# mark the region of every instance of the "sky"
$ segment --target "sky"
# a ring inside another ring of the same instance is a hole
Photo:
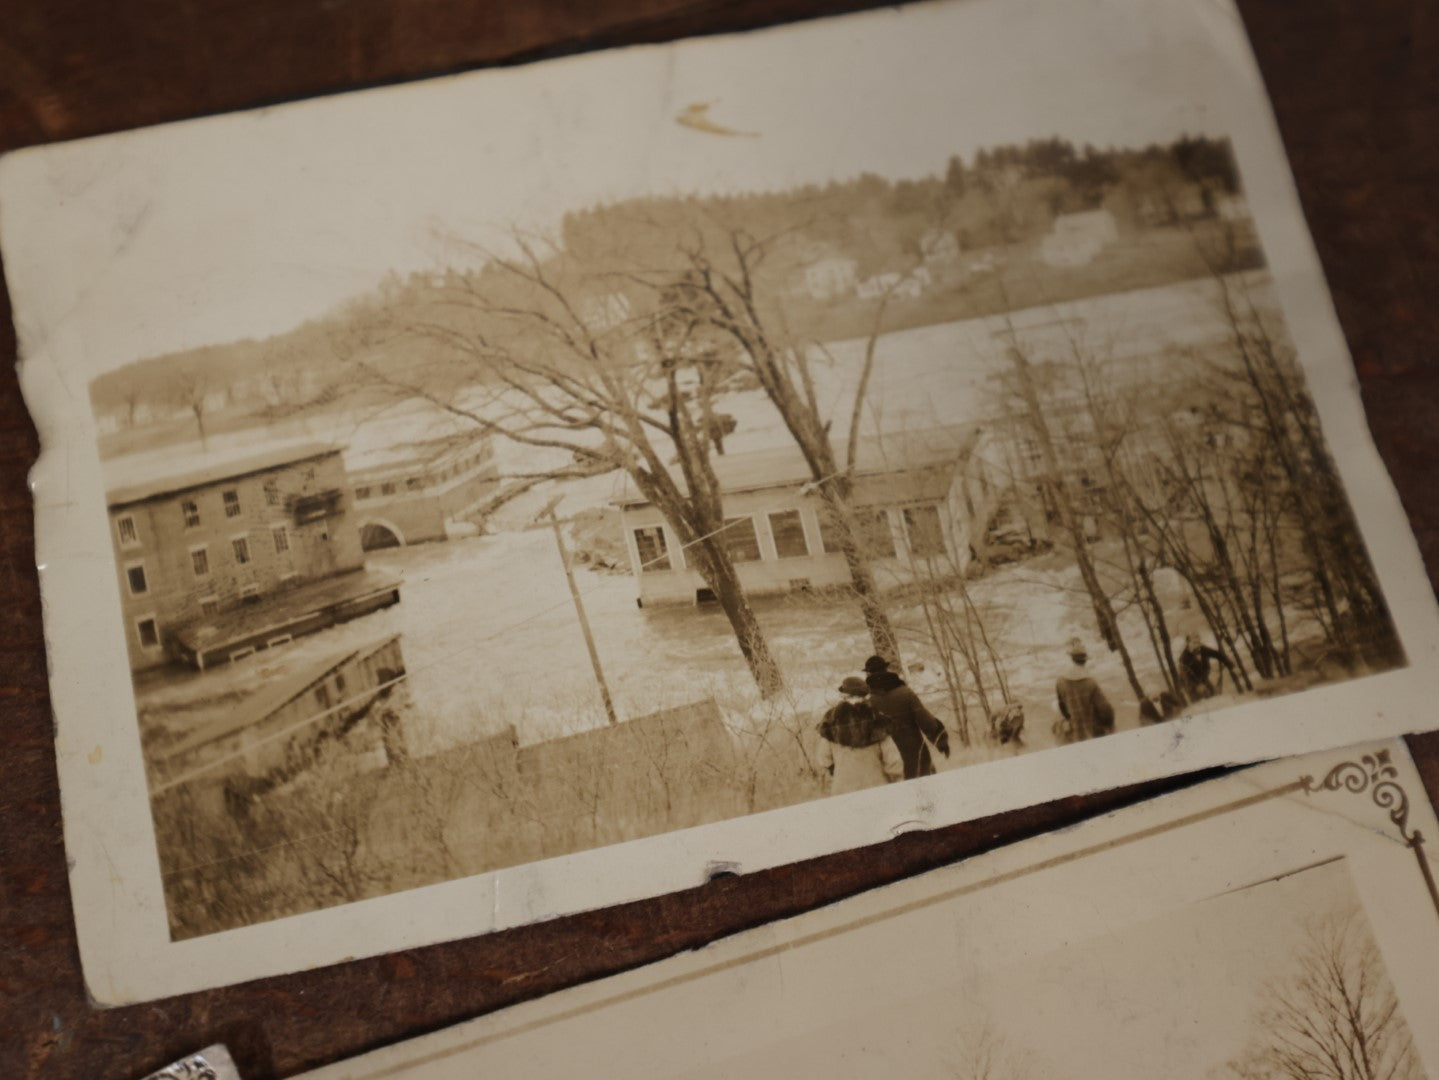
[[[897,12],[891,9],[748,34],[600,53],[220,117],[21,152],[0,162],[0,235],[24,356],[51,345],[84,378],[150,355],[282,332],[376,285],[385,275],[472,261],[453,238],[493,243],[512,227],[544,231],[570,209],[642,194],[768,190],[874,172],[896,178],[935,174],[955,152],[1060,133],[1077,144],[1140,145],[1189,133],[1224,134],[1217,87],[1248,71],[1213,34],[1235,18],[1228,0],[1199,5],[1185,0],[934,0]],[[708,101],[711,119],[754,136],[701,134],[674,121],[686,105]]]

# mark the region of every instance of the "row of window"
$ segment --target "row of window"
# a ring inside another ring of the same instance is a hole
[[[818,516],[821,551],[812,553],[799,510],[768,512],[767,518],[777,557],[783,559],[826,553],[839,553],[843,549],[833,524],[824,514]],[[902,516],[906,542],[910,553],[919,558],[944,556],[946,549],[938,504],[903,508]],[[869,558],[894,558],[897,552],[888,509],[870,509],[855,512],[855,538],[863,555]],[[755,516],[728,519],[720,535],[733,562],[759,561],[763,558]],[[641,570],[647,572],[671,570],[672,566],[663,527],[657,525],[633,529]]]
[[[417,475],[404,478],[403,484],[397,480],[389,480],[376,484],[363,484],[355,487],[355,500],[366,500],[378,497],[389,497],[398,494],[401,487],[406,491],[418,491],[430,485],[438,485],[475,468],[484,462],[489,456],[487,451],[480,451],[458,460],[445,468],[424,476]]]
[[[392,496],[398,493],[399,487],[397,481],[385,481],[378,485],[378,491],[379,497],[385,497]],[[355,488],[355,500],[365,500],[375,497],[375,485],[360,485]],[[409,477],[404,480],[404,488],[408,491],[415,491],[420,490],[425,486],[423,478],[417,477]]]
[[[134,514],[125,514],[116,518],[115,525],[121,548],[131,548],[141,546]],[[203,517],[198,496],[193,498],[180,500],[179,507],[185,528],[192,529],[201,525]],[[221,504],[225,518],[229,519],[239,517],[242,512],[239,490],[235,488],[221,490]],[[278,506],[281,502],[281,496],[275,479],[267,479],[263,487],[267,506]]]
[[[135,597],[149,593],[149,583],[144,561],[138,560],[126,565],[125,571],[130,594]],[[198,545],[190,549],[191,566],[194,577],[205,578],[212,572],[208,545]],[[237,565],[245,565],[251,562],[252,556],[248,535],[237,535],[230,540],[233,561]],[[287,526],[282,523],[270,526],[271,539],[276,555],[290,551],[290,540]]]

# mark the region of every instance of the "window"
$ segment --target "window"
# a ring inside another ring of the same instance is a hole
[[[148,583],[144,566],[141,562],[127,565],[126,570],[126,576],[129,590],[132,595],[142,595],[148,592]]]
[[[153,617],[146,617],[137,621],[136,625],[139,641],[142,647],[149,649],[159,647],[160,641],[157,620]]]
[[[186,528],[192,528],[198,526],[201,521],[197,503],[191,499],[180,502]]]
[[[857,513],[856,518],[859,545],[863,554],[871,558],[893,558],[896,554],[894,537],[890,525],[888,510],[870,510]]]
[[[290,551],[290,545],[287,528],[284,524],[273,525],[271,529],[275,552],[278,554]]]
[[[421,490],[423,485],[421,479],[417,477],[410,477],[405,480],[405,485],[407,490],[416,491]]]
[[[223,500],[225,515],[228,519],[239,516],[241,512],[241,508],[237,489],[224,491],[222,496]]]
[[[263,487],[267,505],[272,506],[277,506],[280,502],[280,495],[277,482],[274,478],[267,478],[264,482]]]
[[[258,586],[253,583],[248,583],[242,587],[239,594],[242,602],[249,603],[255,603],[260,599]]]
[[[247,538],[243,536],[232,538],[232,546],[235,562],[242,565],[247,564],[250,560],[250,552]]]
[[[381,484],[381,495],[392,495],[396,493],[396,484],[392,481],[387,481]]]
[[[896,553],[887,510],[859,508],[853,511],[853,518],[856,542],[862,555],[868,558],[893,558]],[[834,512],[826,507],[818,512],[821,542],[825,551],[832,553],[843,553],[839,537],[839,525]]]
[[[366,484],[355,488],[355,498],[358,500],[365,500],[370,498],[372,493],[372,488]]]
[[[190,554],[194,576],[199,577],[206,577],[210,572],[208,556],[208,550],[205,545],[190,549]]]
[[[330,707],[331,701],[329,691],[327,685],[321,684],[315,688],[314,695],[316,702],[323,711]]]
[[[201,599],[200,608],[202,616],[211,616],[217,614],[219,610],[219,602],[216,596],[211,595]]]
[[[334,677],[336,694],[342,696],[344,695],[347,685],[345,677],[343,673],[337,671]]]
[[[945,555],[946,549],[938,506],[909,507],[904,510],[904,518],[907,540],[911,553],[917,557],[931,557]]]
[[[769,520],[778,558],[801,557],[809,554],[800,512],[796,510],[769,513]]]
[[[134,517],[130,515],[125,515],[116,519],[117,533],[121,547],[134,547],[139,545],[139,539]]]
[[[733,562],[758,561],[761,557],[754,520],[748,517],[727,520],[721,534],[723,540]]]
[[[641,572],[664,571],[671,569],[664,532],[662,526],[650,526],[633,530]]]

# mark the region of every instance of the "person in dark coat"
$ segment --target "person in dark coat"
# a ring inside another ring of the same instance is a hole
[[[895,673],[889,670],[888,662],[881,657],[871,656],[865,663],[866,683],[870,692],[870,706],[886,723],[890,734],[902,757],[905,780],[934,774],[936,770],[926,739],[947,758],[950,752],[948,734],[943,724],[923,704],[916,693]]]
[[[1187,635],[1178,663],[1186,694],[1192,701],[1213,696],[1219,691],[1211,681],[1212,661],[1218,661],[1228,673],[1237,688],[1238,680],[1232,664],[1223,652],[1202,644],[1196,635]],[[1223,675],[1221,670],[1219,677],[1221,688]]]
[[[1078,638],[1071,638],[1069,645],[1071,665],[1058,679],[1056,685],[1056,696],[1064,727],[1062,734],[1068,741],[1077,741],[1111,733],[1114,729],[1115,716],[1113,707],[1095,680],[1085,667],[1087,660],[1087,650]]]

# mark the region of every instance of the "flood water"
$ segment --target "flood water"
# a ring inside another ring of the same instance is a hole
[[[175,674],[147,681],[140,694],[141,716],[175,730],[199,722],[261,679],[293,676],[347,648],[400,632],[417,720],[409,735],[416,753],[468,741],[513,724],[525,743],[606,722],[598,687],[551,530],[520,528],[533,509],[519,503],[490,524],[494,535],[371,553],[368,565],[401,578],[401,604],[202,676]],[[743,714],[757,698],[727,621],[717,608],[638,609],[632,576],[575,567],[584,606],[594,631],[600,667],[622,718],[714,696],[728,714]],[[989,376],[1003,364],[1004,320],[982,319],[909,330],[881,338],[865,427],[890,429],[978,420],[994,407]],[[1051,742],[1053,675],[1063,666],[1062,643],[1075,634],[1089,636],[1092,619],[1071,567],[1033,564],[1004,568],[973,584],[988,630],[1004,660],[1013,695],[1026,703],[1031,747]],[[1092,348],[1102,341],[1109,355],[1140,354],[1214,338],[1224,332],[1211,282],[1195,282],[1015,314],[1013,320],[1037,354],[1070,347],[1069,337],[1055,339],[1054,316],[1062,314]],[[816,711],[830,701],[842,676],[856,672],[872,649],[855,605],[840,600],[795,597],[755,602],[759,617],[786,678],[793,708]],[[772,407],[758,392],[730,395],[722,407],[740,422],[727,448],[732,452],[772,445],[787,437]],[[852,341],[832,348],[833,364],[821,364],[818,394],[845,423],[864,344]],[[896,611],[908,658],[937,669],[932,648],[925,647],[919,611]],[[601,503],[614,488],[609,478],[568,488],[564,514]],[[1115,657],[1093,660],[1096,675],[1116,702],[1133,699]],[[943,687],[932,683],[925,691],[937,713],[942,711]],[[542,500],[561,490],[551,484],[533,497]]]

